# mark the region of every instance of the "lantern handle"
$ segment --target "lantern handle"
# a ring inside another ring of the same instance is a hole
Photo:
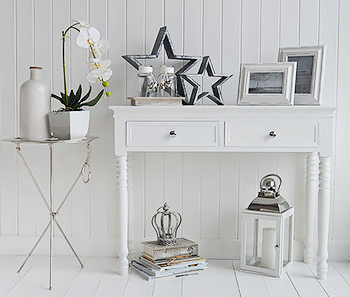
[[[265,178],[273,176],[273,177],[277,177],[279,181],[279,183],[277,191],[279,193],[281,186],[282,182],[282,178],[279,175],[275,174],[269,174],[265,175],[262,179],[261,177],[260,185],[260,188],[262,188],[262,183]]]

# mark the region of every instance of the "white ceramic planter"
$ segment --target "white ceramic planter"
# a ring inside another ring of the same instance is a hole
[[[50,137],[50,133],[48,115],[51,110],[50,88],[48,84],[41,80],[42,67],[30,67],[30,79],[22,84],[20,88],[20,117],[19,121],[20,129],[20,137],[28,139],[46,139]]]
[[[89,127],[90,111],[83,110],[81,111],[72,111],[50,112],[49,115],[49,119],[51,132],[54,137],[65,140],[70,139],[81,139],[87,136]]]

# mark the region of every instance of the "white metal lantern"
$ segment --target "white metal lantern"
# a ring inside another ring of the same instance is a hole
[[[260,185],[260,191],[257,197],[242,214],[241,251],[241,270],[265,274],[271,276],[280,277],[283,272],[283,267],[288,263],[292,261],[293,247],[294,221],[294,208],[289,206],[285,199],[279,195],[279,190],[282,182],[280,177],[274,174],[270,174],[262,178]],[[279,180],[279,184],[277,189],[277,185],[276,176]]]

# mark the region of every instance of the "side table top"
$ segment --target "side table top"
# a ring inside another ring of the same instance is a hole
[[[78,143],[87,142],[89,143],[98,138],[98,137],[93,136],[89,136],[84,138],[78,139],[73,139],[65,140],[52,137],[53,138],[41,139],[27,139],[18,137],[5,139],[1,139],[1,141],[10,142],[18,144],[23,143],[34,143],[43,144],[70,143]]]

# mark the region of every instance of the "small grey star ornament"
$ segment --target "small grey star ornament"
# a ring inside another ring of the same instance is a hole
[[[221,89],[222,85],[233,76],[229,75],[216,74],[210,58],[208,55],[203,58],[197,74],[185,74],[183,73],[178,75],[180,82],[179,94],[189,99],[183,103],[186,105],[194,105],[206,97],[218,105],[224,105]],[[211,85],[212,92],[203,92],[198,95],[197,96],[200,84],[195,81],[192,77],[203,77],[205,70],[209,77],[217,77],[219,78],[215,83]],[[185,81],[192,86],[191,96],[188,96],[184,83]]]

